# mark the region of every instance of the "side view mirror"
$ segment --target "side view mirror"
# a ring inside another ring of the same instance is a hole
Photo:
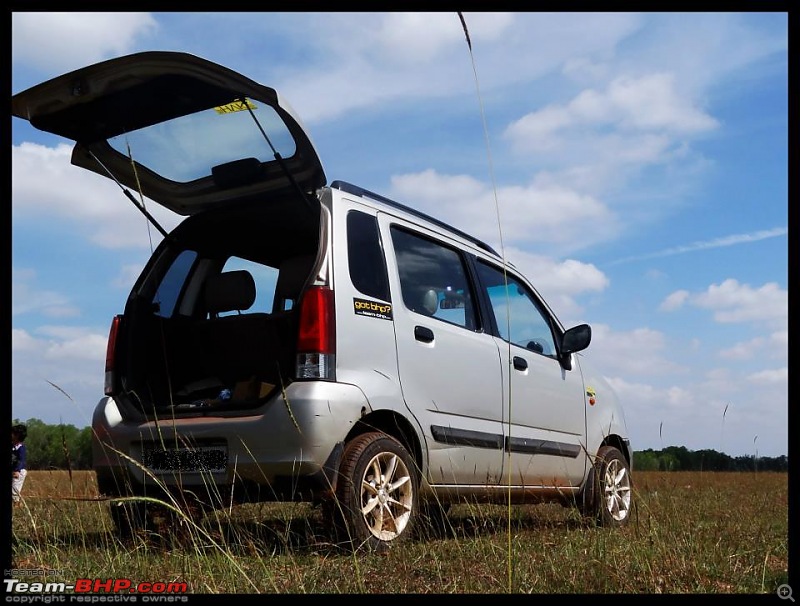
[[[561,340],[560,359],[562,366],[567,370],[571,370],[572,367],[570,355],[583,350],[587,348],[591,341],[591,327],[587,324],[582,324],[571,328],[565,332]]]
[[[591,327],[587,324],[582,324],[571,328],[565,332],[562,338],[561,349],[562,354],[569,354],[578,352],[587,348],[591,341]]]

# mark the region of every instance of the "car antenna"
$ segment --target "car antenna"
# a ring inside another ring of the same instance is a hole
[[[301,188],[292,174],[286,166],[283,158],[276,149],[259,121],[246,97],[242,96],[238,101],[246,108],[260,132],[272,151],[275,159],[282,170],[291,183],[301,196],[310,211],[313,213],[314,207],[308,198],[307,194]]]
[[[497,194],[497,187],[494,172],[488,131],[472,45],[466,21],[462,12],[457,12],[464,32],[472,66],[485,139],[490,176],[492,183],[499,237],[500,251],[506,298],[506,334],[511,335],[511,311],[509,291],[509,284],[500,210]],[[511,561],[511,516],[510,507],[511,501],[509,497],[508,526],[507,532],[508,538],[508,586],[510,591],[513,583],[513,569]],[[513,400],[511,376],[508,372],[508,438],[511,432],[512,404]],[[511,475],[512,466],[511,461],[512,451],[508,449],[507,455],[509,460],[508,486],[510,497]],[[510,366],[512,358],[510,338],[507,345],[507,360]]]
[[[87,149],[89,154],[105,172],[120,188],[125,195],[134,205],[138,209],[143,213],[150,223],[152,223],[165,239],[172,239],[170,235],[147,210],[142,202],[136,200],[134,196],[130,192],[102,162],[92,151]]]

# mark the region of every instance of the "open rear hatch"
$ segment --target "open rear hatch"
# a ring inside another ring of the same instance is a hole
[[[227,203],[271,198],[292,192],[307,194],[326,184],[326,177],[313,143],[293,111],[274,89],[259,84],[234,71],[191,54],[159,51],[138,53],[98,63],[47,81],[12,96],[12,115],[28,120],[35,128],[76,141],[71,163],[114,179],[180,215],[191,215]]]
[[[131,291],[124,314],[115,319],[107,353],[105,394],[115,397],[123,414],[247,414],[295,376],[300,295],[318,253],[321,215],[316,190],[325,185],[325,175],[314,147],[300,122],[277,92],[224,67],[189,54],[172,52],[144,52],[98,63],[39,84],[12,97],[12,112],[37,128],[76,141],[71,163],[117,181],[131,200],[143,209],[126,188],[133,190],[179,214],[189,216],[160,244]]]

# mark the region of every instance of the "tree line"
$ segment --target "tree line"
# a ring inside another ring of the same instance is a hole
[[[28,469],[36,470],[59,469],[87,470],[92,468],[91,437],[91,427],[79,429],[72,425],[58,424],[53,426],[35,418],[25,421],[28,431],[26,443]],[[711,449],[692,451],[683,446],[670,446],[660,450],[648,449],[634,452],[633,461],[634,471],[788,471],[788,458],[785,454],[778,457],[759,457],[748,455],[734,457]],[[12,424],[19,424],[20,420],[14,420]]]
[[[694,451],[690,450],[683,446],[670,446],[660,450],[648,449],[634,452],[633,463],[634,471],[771,471],[788,472],[788,457],[784,455],[776,457],[759,457],[755,455],[743,455],[734,457],[712,449],[705,449]]]
[[[35,418],[24,421],[14,420],[12,424],[24,423],[27,428],[27,436],[25,440],[27,460],[26,465],[29,470],[67,469],[80,470],[92,468],[91,439],[91,427],[79,429],[70,424],[62,424],[52,425]]]

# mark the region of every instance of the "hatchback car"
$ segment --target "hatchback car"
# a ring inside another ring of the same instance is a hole
[[[527,278],[486,243],[415,209],[341,180],[329,183],[309,135],[280,93],[224,67],[192,55],[174,52],[145,52],[108,60],[58,77],[12,96],[12,112],[38,128],[76,141],[71,163],[114,180],[143,213],[153,219],[139,200],[142,195],[185,217],[160,243],[133,286],[122,313],[111,322],[105,369],[105,392],[93,416],[93,462],[100,490],[109,497],[159,497],[194,512],[253,501],[306,501],[319,504],[340,542],[382,550],[406,538],[430,512],[464,500],[524,503],[550,501],[576,506],[587,516],[609,526],[627,523],[632,508],[631,449],[621,408],[610,386],[580,353],[590,344],[591,330],[585,323],[566,330]],[[150,523],[146,504],[133,499],[110,509],[121,534]]]

